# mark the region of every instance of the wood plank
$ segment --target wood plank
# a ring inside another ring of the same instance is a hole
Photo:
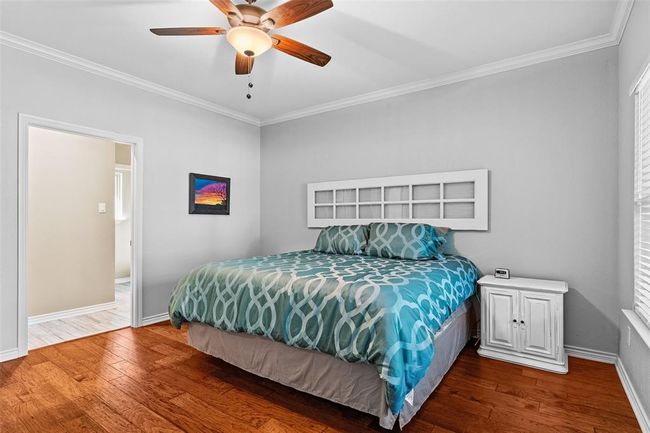
[[[224,395],[234,404],[246,404],[254,410],[275,419],[297,431],[312,433],[320,433],[328,427],[322,422],[326,420],[316,420],[298,410],[289,410],[281,404],[284,402],[276,396],[272,399],[261,396],[249,391],[233,388]]]
[[[270,419],[257,430],[260,433],[294,433],[295,430],[288,426],[274,419]],[[331,430],[325,430],[328,432]]]
[[[108,432],[104,429],[87,415],[83,415],[70,421],[65,422],[63,425],[66,431],[73,432],[79,432],[106,433]]]
[[[521,432],[560,433],[593,433],[593,427],[583,423],[566,418],[549,418],[537,413],[528,413],[524,418],[519,411],[510,409],[505,407],[500,407],[493,410],[489,419],[504,428],[517,429]]]
[[[171,326],[170,321],[166,321],[146,327],[146,329],[149,332],[157,334],[162,337],[175,340],[181,343],[186,344],[187,338],[186,339],[187,325],[186,323],[183,327],[184,332],[180,332]]]
[[[594,428],[599,427],[611,429],[616,429],[621,433],[634,433],[638,432],[638,424],[636,420],[609,412],[605,412],[587,407],[567,404],[566,407],[552,407],[542,403],[540,406],[540,414],[546,418],[557,419],[569,419],[573,422],[579,422]]]
[[[328,430],[341,432],[360,433],[377,431],[371,426],[376,423],[375,418],[367,414],[364,414],[342,405],[334,404],[324,399],[301,392],[278,384],[275,393],[277,400],[283,407],[298,411],[312,419],[321,420],[322,423],[328,426]]]
[[[122,415],[111,408],[105,403],[98,398],[93,396],[89,396],[76,400],[76,404],[98,425],[108,432],[133,433],[138,433],[140,429],[125,419]]]
[[[602,390],[602,387],[611,386],[610,392],[621,396],[625,395],[622,387],[619,383],[617,387],[614,381],[618,378],[605,378],[599,377],[598,373],[594,372],[593,377],[589,380],[577,374],[575,376],[561,375],[557,374],[552,376],[547,375],[545,371],[528,368],[523,371],[523,375],[530,378],[534,378],[547,383],[551,382],[560,385],[567,385],[574,388],[580,387],[584,392],[593,392],[597,393]]]
[[[443,383],[435,392],[447,396],[454,396],[472,402],[478,402],[487,407],[493,407],[502,406],[519,409],[525,414],[530,411],[537,411],[539,408],[539,403],[535,401],[526,399],[492,390],[485,389],[471,384],[471,382],[465,383],[458,382],[452,386]],[[466,409],[469,411],[469,403]]]
[[[201,421],[209,428],[218,424],[220,430],[227,432],[231,432],[252,433],[256,432],[261,425],[256,423],[248,423],[218,409],[214,405],[210,405],[203,402],[201,398],[185,393],[170,400],[175,405],[188,412],[199,411],[202,415]]]
[[[217,425],[207,426],[203,423],[204,414],[190,412],[173,404],[169,400],[164,397],[165,393],[157,392],[156,395],[148,394],[152,391],[157,391],[148,386],[143,385],[126,376],[125,376],[110,382],[132,399],[160,415],[172,423],[185,432],[203,432],[207,430],[220,433],[225,433]]]
[[[183,431],[177,427],[166,419],[161,415],[151,410],[126,394],[110,383],[105,381],[97,381],[93,390],[87,392],[87,395],[98,399],[113,411],[132,424],[136,426],[143,432],[174,433]]]

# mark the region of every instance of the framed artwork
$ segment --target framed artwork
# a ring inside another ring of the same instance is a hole
[[[208,214],[229,215],[230,205],[230,178],[193,173],[189,173],[189,214]]]

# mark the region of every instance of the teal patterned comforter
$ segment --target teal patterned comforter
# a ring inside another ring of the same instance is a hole
[[[173,325],[179,327],[185,321],[201,322],[223,330],[264,336],[292,346],[324,352],[348,362],[370,363],[376,367],[381,378],[387,382],[386,400],[393,413],[398,414],[406,396],[426,373],[435,353],[433,335],[453,312],[474,293],[478,270],[470,260],[459,256],[445,256],[444,260],[421,261],[388,259],[362,255],[335,255],[305,250],[276,255],[209,263],[192,271],[178,283],[172,294],[169,311]]]

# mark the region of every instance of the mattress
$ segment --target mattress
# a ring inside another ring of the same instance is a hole
[[[435,355],[433,336],[443,324],[474,292],[478,271],[471,261],[461,256],[447,256],[442,260],[401,260],[364,256],[325,254],[312,251],[299,251],[271,256],[209,263],[194,270],[181,280],[172,295],[169,310],[173,325],[179,326],[184,321],[202,323],[226,331],[256,335],[294,347],[321,352],[346,362],[372,365],[385,384],[384,398],[393,414],[400,413],[406,398],[424,376]]]
[[[469,299],[451,315],[434,335],[434,343],[437,349],[435,357],[421,380],[407,396],[400,412],[396,414],[391,411],[384,397],[386,382],[380,378],[375,368],[368,364],[345,362],[324,353],[293,347],[258,336],[223,331],[202,323],[194,322],[189,323],[188,341],[190,345],[203,352],[218,358],[247,371],[301,391],[306,392],[378,417],[380,426],[391,430],[397,420],[402,428],[410,421],[440,382],[455,360],[475,329],[475,309]]]

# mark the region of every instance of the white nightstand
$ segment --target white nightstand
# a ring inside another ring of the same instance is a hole
[[[481,297],[481,345],[478,351],[479,355],[560,373],[568,373],[567,357],[564,350],[563,321],[563,296],[568,290],[568,283],[561,281],[557,281],[521,278],[499,279],[492,276],[484,276],[479,280]]]

